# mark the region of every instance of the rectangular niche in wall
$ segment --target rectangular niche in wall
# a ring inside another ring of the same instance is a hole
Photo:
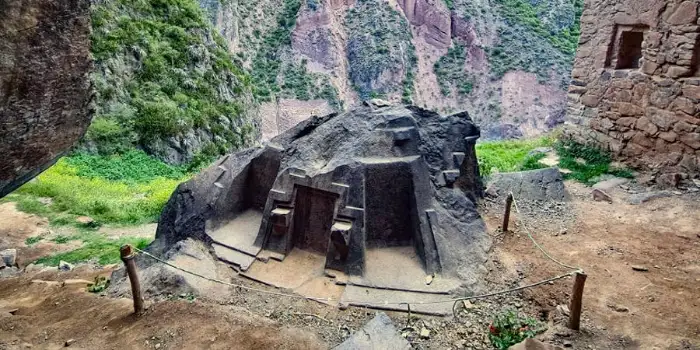
[[[646,26],[624,26],[620,25],[615,28],[612,42],[609,48],[606,63],[606,67],[613,67],[616,69],[636,69],[640,67],[640,62],[643,55],[642,51],[645,34],[648,29]]]

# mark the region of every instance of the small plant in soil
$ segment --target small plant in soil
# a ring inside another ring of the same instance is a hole
[[[98,276],[94,278],[94,283],[88,285],[87,290],[92,293],[99,293],[103,291],[108,287],[110,283],[109,279],[103,276]]]
[[[25,243],[28,246],[34,245],[43,239],[43,237],[39,236],[32,236],[34,237],[30,237],[26,238]]]
[[[533,318],[521,316],[515,311],[509,310],[495,315],[493,320],[489,327],[489,339],[495,348],[503,350],[507,349],[511,346],[519,343],[528,338],[533,338],[535,335],[544,330],[544,326]]]

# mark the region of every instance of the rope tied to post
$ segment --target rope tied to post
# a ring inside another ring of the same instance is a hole
[[[411,310],[411,304],[416,305],[421,305],[438,304],[452,302],[453,304],[452,310],[455,317],[457,317],[457,305],[461,302],[497,296],[511,293],[531,288],[573,276],[583,275],[583,269],[563,263],[556,259],[539,244],[523,222],[523,226],[528,237],[543,254],[547,258],[559,265],[563,267],[571,269],[569,272],[540,281],[517,287],[479,295],[459,297],[446,299],[416,302],[404,301],[386,301],[379,303],[367,303],[363,301],[364,305],[379,307],[385,305],[406,305],[410,316]],[[140,288],[136,275],[135,266],[133,258],[138,254],[141,254],[160,263],[180,271],[211,282],[253,292],[270,295],[323,302],[332,302],[334,298],[321,298],[304,296],[296,294],[273,291],[237,284],[206,276],[186,269],[171,263],[144,250],[128,245],[126,245],[120,248],[122,259],[125,263],[130,280],[132,275],[129,271],[129,265],[133,266],[132,291],[136,286],[139,290],[134,293],[135,311],[137,302],[136,295],[138,294],[141,301],[140,294]],[[512,201],[515,206],[516,212],[520,215],[521,213],[514,197]],[[355,302],[347,299],[344,303],[351,304]],[[583,287],[581,283],[580,290],[582,294]],[[580,298],[579,300],[579,313],[580,311]]]

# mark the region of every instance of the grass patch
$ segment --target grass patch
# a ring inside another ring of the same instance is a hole
[[[616,168],[611,166],[612,159],[609,154],[597,148],[580,144],[573,141],[563,141],[556,143],[555,148],[560,158],[560,167],[567,169],[573,172],[565,175],[567,179],[574,179],[588,185],[595,183],[597,178],[606,174],[612,175],[618,177],[633,178],[633,174],[630,170],[622,168]]]
[[[168,165],[146,154],[142,151],[134,150],[130,150],[120,155],[106,156],[102,156],[86,154],[81,153],[65,158],[66,163],[76,169],[76,175],[80,177],[91,178],[101,178],[116,181],[122,181],[138,183],[145,183],[159,178],[174,179],[182,179],[185,175],[185,169],[181,167]]]
[[[28,246],[34,245],[43,239],[43,237],[39,236],[32,236],[34,237],[29,237],[25,239],[25,244]]]
[[[68,157],[62,159],[34,180],[22,186],[10,199],[17,202],[18,210],[47,217],[52,225],[63,225],[72,224],[78,226],[74,219],[78,216],[89,216],[99,224],[140,224],[156,221],[163,207],[178,184],[187,178],[184,172],[178,169],[167,169],[155,166],[153,162],[140,155],[126,158],[85,156],[81,155],[76,157]],[[37,200],[41,197],[52,197],[52,204],[48,207]]]
[[[125,244],[131,244],[140,249],[144,249],[151,241],[149,238],[127,237],[123,237],[115,240],[109,239],[102,235],[95,233],[81,236],[81,238],[85,243],[83,246],[74,250],[67,252],[55,254],[38,259],[35,263],[50,266],[58,266],[61,260],[72,264],[84,262],[93,261],[103,265],[117,263],[120,261],[120,255],[119,248]]]
[[[492,169],[496,169],[500,172],[513,172],[525,170],[531,170],[545,167],[538,164],[538,161],[545,156],[542,154],[536,154],[528,157],[528,155],[534,148],[552,146],[554,142],[554,138],[547,136],[534,139],[499,141],[477,143],[476,150],[481,176],[488,176],[492,173]]]

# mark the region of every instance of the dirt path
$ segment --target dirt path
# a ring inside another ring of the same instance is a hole
[[[87,266],[77,271],[63,274],[49,273],[5,280],[0,283],[0,310],[6,310],[0,313],[0,348],[17,349],[33,348],[50,349],[62,348],[69,339],[76,341],[71,347],[89,349],[184,349],[198,348],[229,349],[318,349],[325,348],[315,334],[281,325],[263,317],[252,315],[243,308],[203,302],[191,303],[185,300],[165,301],[151,305],[142,317],[133,318],[131,301],[127,299],[114,299],[86,293],[82,286],[39,283],[31,283],[30,278],[64,281],[69,278],[88,278],[106,271],[91,271]],[[18,309],[14,315],[6,313],[9,308]]]
[[[567,187],[573,197],[572,208],[575,221],[564,231],[556,224],[538,222],[527,219],[538,240],[555,256],[569,263],[582,267],[588,275],[584,297],[584,313],[587,328],[580,340],[594,345],[603,338],[617,343],[620,348],[664,349],[679,349],[688,344],[700,345],[700,240],[700,198],[689,194],[658,199],[639,205],[631,205],[624,202],[628,194],[620,189],[611,192],[615,203],[596,202],[591,199],[590,189],[575,183],[568,183]],[[496,250],[503,261],[518,261],[521,274],[528,276],[524,281],[533,281],[557,274],[563,270],[534,250],[521,225],[514,234],[505,236]],[[526,298],[534,301],[543,308],[549,309],[558,304],[567,304],[571,281],[531,290],[525,293]],[[495,212],[486,219],[492,229],[501,224]],[[634,271],[633,266],[643,267],[649,271]]]

